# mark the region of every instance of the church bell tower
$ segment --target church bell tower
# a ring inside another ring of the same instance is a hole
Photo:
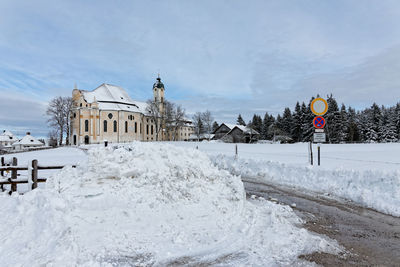
[[[154,101],[158,104],[159,110],[161,114],[164,112],[164,89],[165,91],[164,85],[161,81],[159,74],[158,75],[158,79],[157,77],[156,81],[153,86]]]

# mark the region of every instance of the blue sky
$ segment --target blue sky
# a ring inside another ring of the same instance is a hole
[[[289,1],[240,1],[236,0],[190,1],[30,1],[0,0],[0,129],[9,129],[21,135],[28,130],[37,135],[46,135],[48,131],[44,114],[47,103],[53,97],[70,95],[75,82],[80,89],[91,90],[104,82],[123,86],[135,100],[145,100],[151,97],[151,87],[159,70],[166,87],[166,98],[183,105],[188,114],[209,109],[217,121],[234,122],[240,112],[247,122],[254,113],[263,114],[267,111],[274,114],[282,111],[285,106],[294,107],[296,101],[306,101],[316,94],[326,95],[332,93],[338,101],[359,109],[369,106],[374,102],[391,106],[400,100],[400,1],[321,1],[317,0]]]

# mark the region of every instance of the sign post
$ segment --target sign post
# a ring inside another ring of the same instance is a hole
[[[313,137],[313,142],[317,144],[317,148],[318,166],[320,166],[320,151],[321,143],[325,143],[326,141],[326,135],[324,131],[324,127],[326,123],[325,119],[322,117],[328,110],[328,104],[326,100],[322,98],[317,98],[312,101],[310,106],[312,112],[317,116],[313,119],[313,123],[315,130]]]

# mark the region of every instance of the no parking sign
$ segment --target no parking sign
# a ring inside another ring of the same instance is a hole
[[[326,123],[324,118],[320,116],[316,116],[313,120],[313,123],[314,127],[320,129],[324,128],[325,124]]]

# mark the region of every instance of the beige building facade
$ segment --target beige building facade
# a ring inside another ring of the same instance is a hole
[[[71,115],[70,143],[74,145],[89,144],[97,144],[107,141],[111,143],[120,143],[138,141],[173,140],[171,134],[164,129],[159,130],[158,139],[156,135],[156,119],[148,113],[147,107],[148,103],[132,100],[124,89],[118,86],[107,84],[103,84],[92,91],[73,89],[72,96],[73,103]],[[161,112],[164,112],[164,99],[165,88],[159,76],[153,86],[153,94],[154,100]],[[191,132],[193,132],[193,128],[189,121],[179,128],[175,141],[186,141]]]

